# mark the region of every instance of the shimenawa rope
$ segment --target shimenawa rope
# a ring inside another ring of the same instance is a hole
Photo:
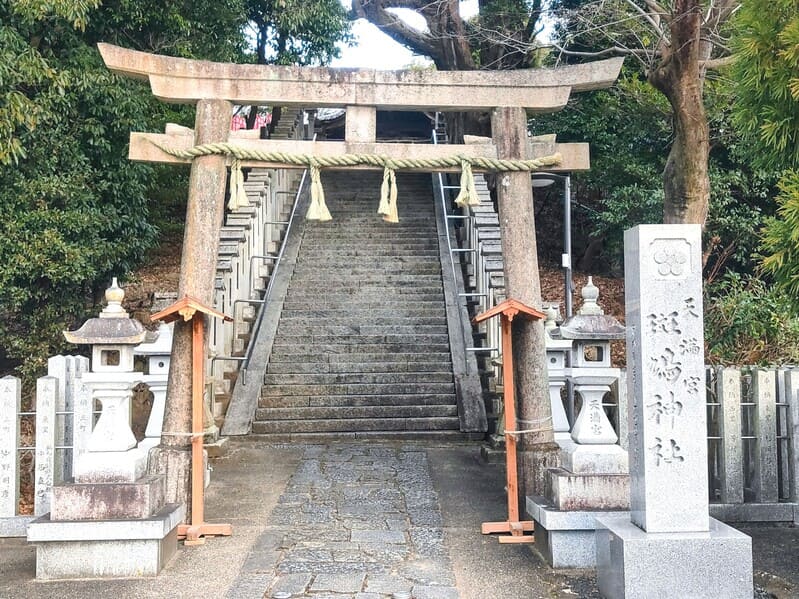
[[[320,168],[364,165],[384,168],[378,211],[387,222],[398,223],[396,169],[436,170],[461,166],[460,192],[455,201],[460,206],[473,206],[479,203],[472,168],[500,172],[534,171],[540,168],[559,164],[562,159],[560,154],[527,160],[501,159],[457,155],[435,158],[409,158],[391,159],[384,155],[370,154],[345,154],[334,156],[317,156],[299,153],[271,152],[247,148],[224,142],[204,144],[183,150],[173,148],[151,141],[159,149],[172,156],[184,159],[193,159],[197,157],[222,154],[233,158],[231,169],[231,198],[229,204],[232,209],[248,205],[244,185],[240,161],[249,160],[309,167],[311,180],[311,202],[306,216],[308,220],[328,221],[332,219],[325,202],[320,173]]]

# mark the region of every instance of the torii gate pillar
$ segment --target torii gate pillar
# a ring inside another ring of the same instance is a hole
[[[178,292],[179,297],[190,296],[209,306],[214,304],[214,277],[208,275],[215,271],[221,226],[223,218],[226,183],[226,158],[222,155],[209,155],[193,159],[191,166],[185,227]],[[190,518],[188,501],[191,476],[192,374],[192,322],[177,320],[175,326],[166,397],[166,403],[161,444],[150,452],[149,467],[150,473],[167,474],[166,499],[168,503],[187,503],[187,522]],[[225,100],[198,100],[195,121],[195,144],[227,142],[233,105]]]
[[[516,319],[513,328],[513,362],[520,430],[543,429],[540,433],[528,433],[520,436],[518,456],[520,502],[528,495],[544,495],[546,468],[558,466],[559,446],[555,443],[551,423],[551,408],[549,403],[543,320]],[[538,264],[532,186],[529,172],[504,172],[497,175],[497,192],[500,228],[504,260],[505,294],[509,297],[536,308],[541,309],[541,291]],[[492,135],[499,158],[527,159],[529,150],[526,109],[501,107],[492,112]]]

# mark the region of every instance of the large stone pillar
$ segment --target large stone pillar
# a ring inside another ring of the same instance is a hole
[[[546,478],[546,468],[557,466],[559,447],[554,441],[549,400],[544,326],[541,320],[513,319],[514,371],[519,430],[542,429],[541,432],[523,434],[519,440],[519,490],[521,500],[527,495],[543,495]],[[506,296],[540,310],[542,306],[537,251],[531,179],[529,171],[500,173],[497,178],[497,191],[500,227],[503,251]],[[529,159],[526,110],[519,108],[496,108],[492,114],[492,136],[500,158],[517,159]]]
[[[213,288],[220,232],[224,211],[224,200],[226,184],[226,158],[222,154],[194,158],[191,168],[178,297],[190,295],[209,307],[213,305]],[[188,521],[190,504],[189,497],[191,466],[192,346],[192,323],[178,320],[175,324],[161,444],[150,452],[149,470],[154,473],[167,474],[166,500],[171,503],[186,503]],[[221,100],[200,100],[197,104],[195,127],[195,145],[227,141],[232,111],[231,102]]]

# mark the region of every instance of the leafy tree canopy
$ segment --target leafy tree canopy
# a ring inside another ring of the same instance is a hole
[[[748,155],[752,162],[782,174],[777,200],[779,217],[768,219],[762,233],[763,266],[766,272],[773,275],[778,285],[794,298],[799,297],[799,9],[794,1],[778,0],[768,3],[761,0],[746,0],[735,19],[737,28],[734,44],[736,59],[731,72],[732,86],[735,93],[734,111],[735,123],[750,143]]]
[[[340,55],[339,44],[351,42],[350,27],[346,11],[339,0],[245,0],[246,15],[255,34],[256,44],[256,60],[259,64],[304,65],[324,65]]]
[[[47,357],[62,347],[61,331],[86,317],[96,289],[106,285],[111,275],[123,275],[137,264],[158,233],[150,222],[150,197],[155,168],[127,160],[127,146],[129,131],[162,129],[165,120],[185,120],[190,111],[173,109],[152,98],[147,86],[115,76],[105,68],[94,44],[101,40],[145,50],[154,49],[203,58],[229,59],[244,46],[242,7],[224,2],[184,2],[168,3],[120,1],[103,4],[84,0],[0,1],[0,180],[4,181],[0,189],[0,365],[18,365],[23,375],[38,371]]]

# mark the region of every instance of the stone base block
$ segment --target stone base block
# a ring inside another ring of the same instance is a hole
[[[629,474],[629,463],[628,452],[617,445],[579,445],[575,443],[561,444],[562,448],[561,455],[561,468],[576,474]]]
[[[548,471],[549,496],[554,507],[560,510],[628,510],[630,502],[630,480],[628,474],[575,474],[560,468],[553,468]]]
[[[629,518],[629,512],[614,512],[589,510],[571,511],[560,510],[550,504],[546,499],[539,497],[526,497],[526,511],[535,522],[535,532],[536,546],[551,567],[556,568],[596,568],[596,550],[595,539],[596,519],[611,513]]]
[[[138,448],[134,448],[127,451],[113,452],[88,452],[79,456],[75,464],[73,474],[76,483],[122,482],[135,482],[143,476],[147,468],[147,452]]]
[[[209,458],[216,458],[221,457],[227,454],[229,445],[228,442],[228,437],[222,437],[211,443],[205,443],[204,448]]]
[[[50,521],[79,520],[139,519],[148,518],[164,506],[164,477],[159,475],[149,475],[133,483],[83,483],[55,485],[52,490],[53,496],[50,515]]]
[[[710,530],[706,533],[647,533],[630,522],[628,517],[603,516],[597,519],[596,545],[597,549],[597,579],[601,594],[608,599],[671,599],[676,596],[709,599],[751,599],[753,590],[751,538],[716,520],[710,518]]]
[[[34,520],[35,516],[13,516],[11,517],[4,517],[0,518],[0,538],[15,537],[25,537],[28,524]]]
[[[726,504],[710,503],[710,516],[727,523],[734,522],[786,522],[799,523],[799,503],[789,502],[779,503],[756,503]]]
[[[27,539],[36,545],[36,578],[40,580],[90,578],[112,578],[156,576],[177,551],[177,526],[185,517],[184,505],[169,504],[151,518],[140,520],[110,520],[93,522],[79,521],[52,522],[48,514],[29,524]]]
[[[483,444],[480,448],[481,459],[486,463],[491,464],[504,464],[506,460],[506,453],[504,449],[496,449],[487,444]]]

